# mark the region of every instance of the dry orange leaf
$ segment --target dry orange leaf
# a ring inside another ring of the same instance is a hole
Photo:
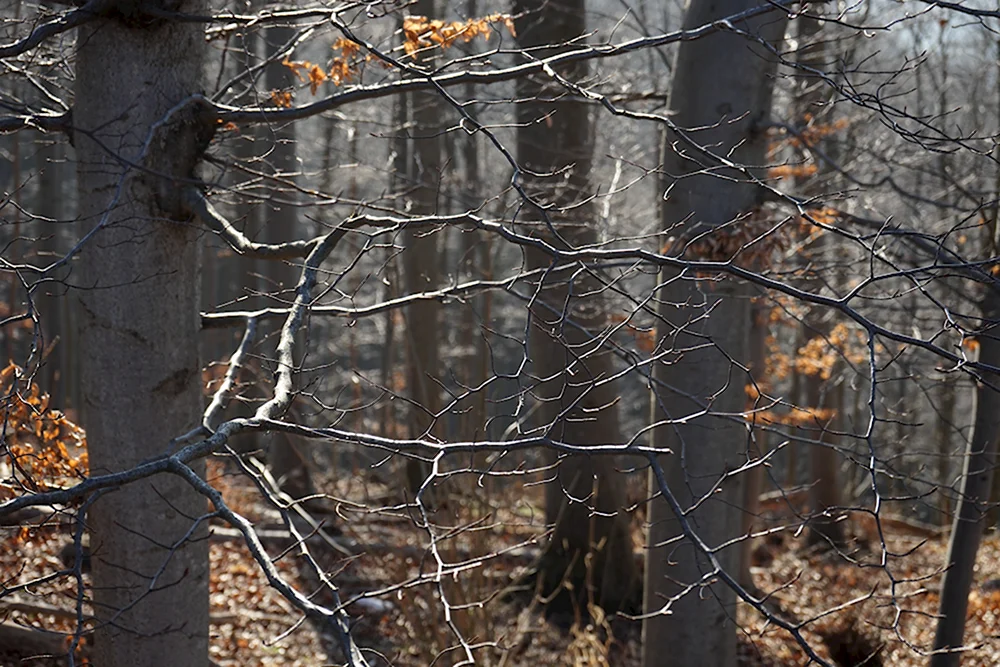
[[[409,56],[421,49],[434,46],[447,48],[458,42],[469,43],[479,35],[488,40],[492,33],[492,23],[502,23],[512,36],[517,36],[513,19],[510,15],[497,13],[488,16],[461,21],[448,22],[436,19],[432,20],[422,16],[411,16],[403,19],[404,50]]]
[[[292,93],[285,91],[278,91],[276,90],[271,92],[270,97],[271,102],[276,106],[282,108],[290,108],[292,105]]]

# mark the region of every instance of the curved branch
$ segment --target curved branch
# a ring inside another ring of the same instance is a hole
[[[259,243],[251,241],[214,208],[201,191],[193,187],[186,187],[182,195],[182,202],[188,213],[196,218],[206,226],[219,234],[239,254],[267,260],[283,260],[307,257],[320,243],[322,237],[308,240],[299,240],[276,244]]]
[[[515,283],[531,279],[545,273],[546,269],[538,269],[497,280],[474,280],[435,290],[406,295],[365,306],[347,307],[329,305],[325,306],[312,306],[309,314],[339,317],[359,318],[372,316],[422,301],[443,301],[447,299],[474,295],[485,291],[497,289],[509,290]],[[272,319],[286,317],[291,309],[277,307],[248,311],[201,313],[202,329],[224,328],[243,324],[249,319]],[[559,269],[573,268],[573,265],[568,265]]]
[[[18,41],[0,47],[0,58],[11,58],[28,51],[38,45],[46,39],[70,30],[96,19],[118,5],[117,0],[90,0],[84,6],[74,10],[57,19],[44,24],[36,28],[26,37]]]
[[[262,420],[271,419],[281,415],[287,410],[294,396],[293,389],[293,376],[294,364],[293,353],[295,337],[310,306],[311,292],[317,282],[317,275],[319,267],[347,232],[347,227],[340,227],[322,238],[307,257],[300,281],[296,289],[296,297],[282,328],[276,352],[278,365],[273,398],[262,405],[255,414],[255,418]]]
[[[215,393],[210,404],[204,413],[202,421],[202,429],[209,433],[213,431],[213,424],[219,420],[223,413],[226,401],[231,394],[250,348],[256,335],[258,319],[254,317],[249,317],[245,319],[246,327],[244,335],[237,349],[230,358],[227,371],[224,380]]]

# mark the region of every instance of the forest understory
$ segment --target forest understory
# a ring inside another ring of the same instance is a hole
[[[442,591],[451,602],[453,621],[474,648],[479,638],[491,638],[473,651],[483,665],[639,666],[641,621],[620,614],[608,620],[597,607],[577,619],[547,614],[544,600],[509,592],[530,570],[545,541],[541,484],[523,488],[518,509],[500,508],[484,513],[482,504],[469,493],[457,489],[431,517],[435,523],[455,528],[431,550],[427,533],[400,492],[384,483],[381,471],[361,465],[349,474],[317,479],[327,496],[309,506],[323,530],[298,525],[321,568],[333,577],[354,623],[353,634],[375,664],[408,667],[457,664],[462,659],[441,604]],[[840,554],[809,547],[786,503],[764,503],[760,526],[769,533],[754,540],[752,575],[771,612],[801,624],[801,636],[819,657],[841,667],[924,665],[932,642],[946,540],[928,527],[882,516],[885,558],[873,516],[856,513],[843,519],[849,523],[850,545]],[[307,621],[271,586],[234,529],[217,522],[211,528],[211,657],[215,665],[308,667],[337,664],[335,640]],[[29,515],[19,528],[5,526],[0,554],[0,583],[5,589],[30,584],[0,601],[0,665],[62,665],[78,619],[71,522],[58,513]],[[263,506],[254,484],[228,459],[213,459],[207,475],[232,508],[251,520],[283,578],[306,594],[321,589],[275,509]],[[979,553],[977,588],[970,597],[965,665],[1000,665],[1000,537],[990,532]],[[742,602],[738,613],[740,666],[771,667],[810,664],[810,658],[789,633],[765,621],[754,609]],[[89,629],[90,604],[79,608],[85,629],[77,655],[86,665],[92,636]],[[438,579],[436,553],[445,563],[462,564]],[[641,554],[643,521],[634,521],[636,553]],[[61,658],[44,657],[46,652],[64,654]]]

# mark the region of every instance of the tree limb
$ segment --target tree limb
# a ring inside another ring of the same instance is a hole
[[[73,29],[98,18],[103,14],[114,8],[120,3],[116,0],[90,0],[87,4],[60,17],[35,28],[27,37],[7,45],[0,46],[0,58],[11,58],[26,52],[35,47],[48,38]]]
[[[299,240],[278,244],[257,243],[250,240],[238,230],[222,215],[214,208],[201,191],[194,187],[186,187],[182,196],[182,203],[189,213],[209,228],[216,232],[239,254],[267,260],[284,260],[307,257],[320,244],[322,237],[307,240]]]
[[[783,0],[752,8],[721,20],[689,30],[680,30],[653,36],[633,39],[618,44],[585,46],[542,59],[506,68],[485,72],[462,71],[430,77],[406,79],[385,84],[361,85],[310,104],[286,109],[270,107],[239,108],[216,104],[218,119],[224,123],[231,122],[238,124],[270,123],[284,123],[317,115],[346,104],[385,97],[418,90],[427,90],[466,84],[481,85],[506,81],[580,61],[613,57],[645,49],[660,47],[674,43],[699,39],[729,28],[728,24],[739,22],[775,11],[785,11],[797,2]]]

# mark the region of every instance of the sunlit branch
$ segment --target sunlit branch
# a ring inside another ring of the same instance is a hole
[[[204,412],[202,423],[203,429],[207,432],[213,432],[213,425],[221,419],[227,401],[235,386],[251,345],[255,339],[258,321],[257,317],[249,317],[245,319],[246,326],[245,333],[237,349],[230,358],[224,379],[214,394],[211,402]]]
[[[462,71],[417,79],[406,79],[390,83],[355,87],[310,104],[286,109],[267,107],[254,109],[240,108],[217,104],[216,111],[219,121],[241,124],[266,123],[280,123],[311,117],[350,103],[376,99],[419,90],[429,90],[467,84],[482,85],[512,80],[542,71],[546,68],[556,68],[579,61],[610,58],[646,49],[660,47],[679,42],[699,39],[729,28],[728,23],[743,21],[775,11],[785,11],[796,3],[787,1],[758,6],[731,16],[724,20],[689,30],[681,30],[650,37],[637,38],[614,45],[596,45],[573,49],[545,59],[487,72]]]
[[[284,581],[256,534],[251,523],[228,507],[221,494],[186,465],[172,458],[167,461],[168,471],[186,480],[190,485],[211,502],[219,516],[233,527],[240,531],[249,550],[254,559],[262,569],[270,585],[274,588],[306,615],[330,626],[337,636],[349,665],[363,667],[368,664],[350,634],[350,628],[346,612],[329,609],[314,602]]]
[[[277,349],[277,367],[273,398],[259,407],[255,415],[259,419],[269,419],[280,417],[289,407],[294,397],[293,388],[293,372],[295,367],[293,353],[295,337],[307,314],[312,297],[311,293],[317,282],[317,274],[320,266],[347,232],[345,228],[339,228],[325,235],[312,249],[306,260],[301,279],[296,289],[296,297],[282,328]]]
[[[307,257],[321,242],[321,237],[308,240],[296,240],[278,244],[254,243],[238,230],[208,202],[207,198],[197,188],[187,187],[183,194],[183,202],[190,212],[207,227],[218,233],[238,254],[271,260],[283,260]]]

